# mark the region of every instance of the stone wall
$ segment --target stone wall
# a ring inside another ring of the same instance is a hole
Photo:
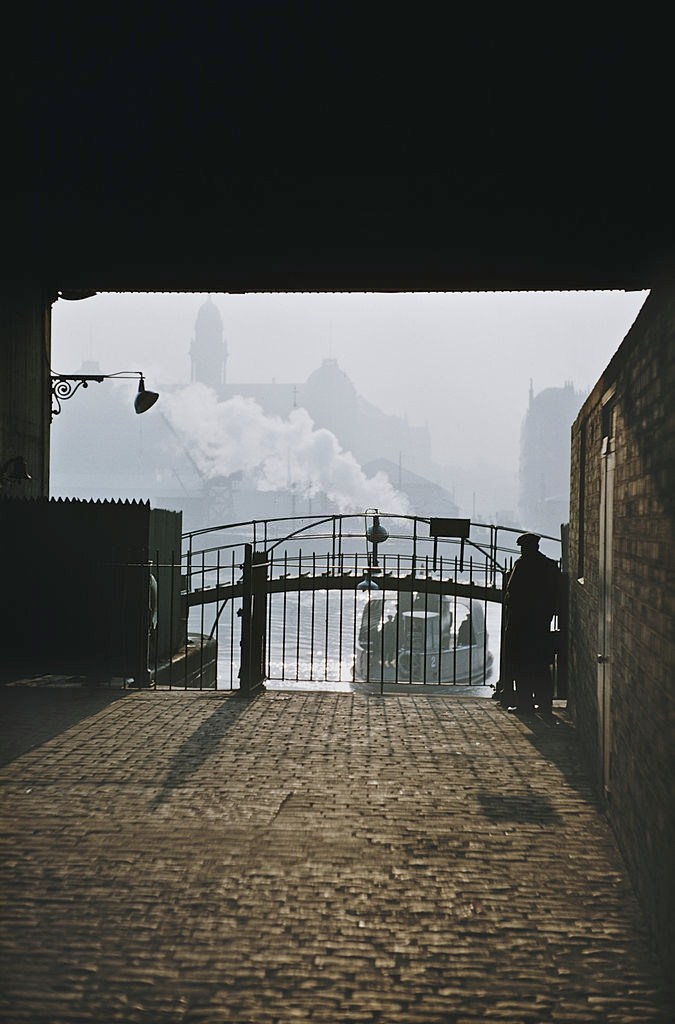
[[[50,300],[38,284],[5,280],[0,287],[0,466],[9,458],[23,456],[31,480],[0,488],[0,496],[40,497],[48,494],[49,482],[50,370]]]
[[[572,430],[570,528],[570,709],[594,769],[599,792],[606,801],[608,814],[665,963],[675,963],[674,851],[675,847],[675,705],[673,624],[675,620],[674,574],[675,462],[675,291],[652,292],[624,341],[583,406]],[[613,432],[615,453],[611,599],[613,621],[609,654],[611,677],[609,778],[603,779],[598,697],[599,618],[601,613],[600,542],[601,446],[607,427],[608,394],[614,411]]]

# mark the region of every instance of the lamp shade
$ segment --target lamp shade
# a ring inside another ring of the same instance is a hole
[[[134,407],[137,415],[147,411],[155,404],[159,397],[158,393],[145,389],[144,378],[141,376],[138,387],[138,391],[134,401]]]
[[[381,525],[379,517],[376,514],[373,518],[373,525],[367,529],[366,536],[368,541],[374,544],[382,543],[388,539],[389,534],[385,527]]]
[[[0,468],[0,486],[5,483],[10,484],[20,483],[26,481],[30,481],[32,478],[28,472],[25,458],[22,456],[17,456],[7,460]]]

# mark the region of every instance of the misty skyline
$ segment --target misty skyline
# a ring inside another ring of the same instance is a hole
[[[483,463],[517,467],[521,424],[527,408],[531,379],[536,392],[572,381],[577,391],[592,386],[627,333],[646,297],[646,292],[538,292],[534,293],[260,294],[210,294],[221,315],[228,349],[227,376],[228,382],[301,382],[328,357],[335,359],[362,396],[386,412],[406,416],[412,425],[429,424],[434,461],[441,465]],[[190,382],[189,352],[197,313],[207,294],[106,294],[75,302],[60,299],[53,307],[52,371],[60,373],[77,373],[85,359],[96,359],[103,373],[141,369],[150,388]]]

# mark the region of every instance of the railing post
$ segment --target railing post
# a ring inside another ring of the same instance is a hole
[[[252,691],[258,691],[264,689],[263,683],[266,676],[266,657],[267,641],[268,555],[267,551],[252,553],[252,597],[253,603],[251,629],[251,679]]]
[[[239,691],[242,696],[249,696],[251,687],[250,643],[251,639],[252,599],[252,553],[253,549],[251,544],[244,544],[244,560],[242,568],[242,583],[243,589],[241,611],[241,630],[239,678],[240,684]]]
[[[135,622],[128,622],[127,629],[132,644],[131,657],[131,670],[130,675],[134,680],[135,687],[146,688],[151,685],[151,673],[149,665],[149,625],[150,615],[149,598],[150,584],[149,579],[150,573],[149,564],[145,563],[128,565],[128,573],[132,590],[138,593],[134,596],[137,601],[138,616]],[[134,607],[130,600],[130,608]]]
[[[267,552],[254,553],[252,544],[245,544],[242,581],[243,587],[241,617],[242,621],[241,630],[240,695],[249,697],[263,690],[263,681],[265,676],[264,665],[266,647],[267,565]]]
[[[502,597],[500,631],[500,650],[499,673],[495,692],[501,696],[502,701],[510,702],[513,697],[513,682],[510,669],[511,665],[510,655],[507,650],[506,633],[505,594],[509,571],[503,568],[502,573]]]

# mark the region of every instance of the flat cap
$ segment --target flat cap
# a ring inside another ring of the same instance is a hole
[[[524,533],[518,537],[516,542],[519,546],[526,545],[538,545],[541,538],[540,535],[532,533]]]

